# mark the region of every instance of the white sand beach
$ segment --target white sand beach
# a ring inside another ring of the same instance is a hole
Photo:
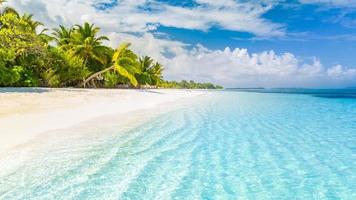
[[[0,92],[0,153],[25,143],[46,132],[70,127],[82,122],[108,115],[125,114],[143,109],[152,109],[162,104],[188,98],[199,96],[205,93],[204,91],[176,90],[134,90],[104,89],[44,89],[38,88],[31,92],[16,91]]]

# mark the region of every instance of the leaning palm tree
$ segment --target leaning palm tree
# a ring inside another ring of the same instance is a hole
[[[100,28],[94,26],[93,24],[85,23],[84,26],[76,25],[76,27],[71,35],[70,46],[75,55],[77,55],[83,58],[85,64],[87,65],[94,61],[98,62],[102,64],[106,64],[108,62],[107,58],[107,54],[109,50],[109,48],[103,45],[103,41],[108,41],[109,39],[105,36],[97,36],[100,30]]]
[[[138,58],[133,54],[134,53],[127,48],[131,45],[128,43],[123,43],[116,49],[113,55],[112,60],[112,65],[109,67],[93,74],[85,80],[81,86],[86,87],[89,82],[94,81],[99,77],[100,77],[105,73],[111,71],[113,71],[126,78],[129,80],[130,84],[136,87],[138,83],[134,75],[135,72],[137,72],[136,58]]]

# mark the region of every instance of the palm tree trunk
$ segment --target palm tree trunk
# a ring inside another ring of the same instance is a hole
[[[84,79],[83,83],[80,85],[85,88],[88,82],[92,80],[102,74],[115,68],[113,67],[115,66],[112,66],[110,67],[100,71],[93,74],[85,80]]]

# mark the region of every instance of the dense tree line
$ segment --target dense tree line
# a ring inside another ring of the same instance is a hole
[[[223,87],[218,85],[215,85],[211,83],[197,83],[192,80],[189,81],[183,80],[179,82],[175,81],[163,81],[161,82],[161,86],[165,88],[169,88],[186,89],[223,89]]]
[[[196,83],[192,81],[171,82],[163,80],[163,66],[148,56],[139,57],[136,53],[129,49],[130,44],[124,42],[116,49],[104,45],[103,42],[110,40],[105,36],[99,36],[100,29],[92,24],[86,23],[67,28],[63,26],[50,30],[44,28],[42,23],[34,20],[32,15],[25,14],[21,15],[15,10],[11,8],[2,6],[3,0],[0,0],[0,4],[1,8],[0,13],[0,86],[10,86],[33,87],[37,86],[50,87],[107,87],[112,88],[121,85],[132,87],[150,86],[168,88],[192,88],[209,89],[222,88],[209,83]]]

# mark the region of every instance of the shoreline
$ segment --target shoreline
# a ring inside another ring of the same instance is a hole
[[[31,92],[11,90],[13,88],[6,88],[11,91],[0,92],[0,128],[1,126],[0,136],[2,139],[0,142],[0,154],[27,143],[45,133],[61,129],[65,129],[98,118],[112,115],[119,116],[123,116],[132,114],[136,111],[144,110],[148,111],[164,104],[172,103],[179,100],[201,96],[207,91],[191,90],[158,89],[142,90],[112,89],[45,89],[37,88]]]

